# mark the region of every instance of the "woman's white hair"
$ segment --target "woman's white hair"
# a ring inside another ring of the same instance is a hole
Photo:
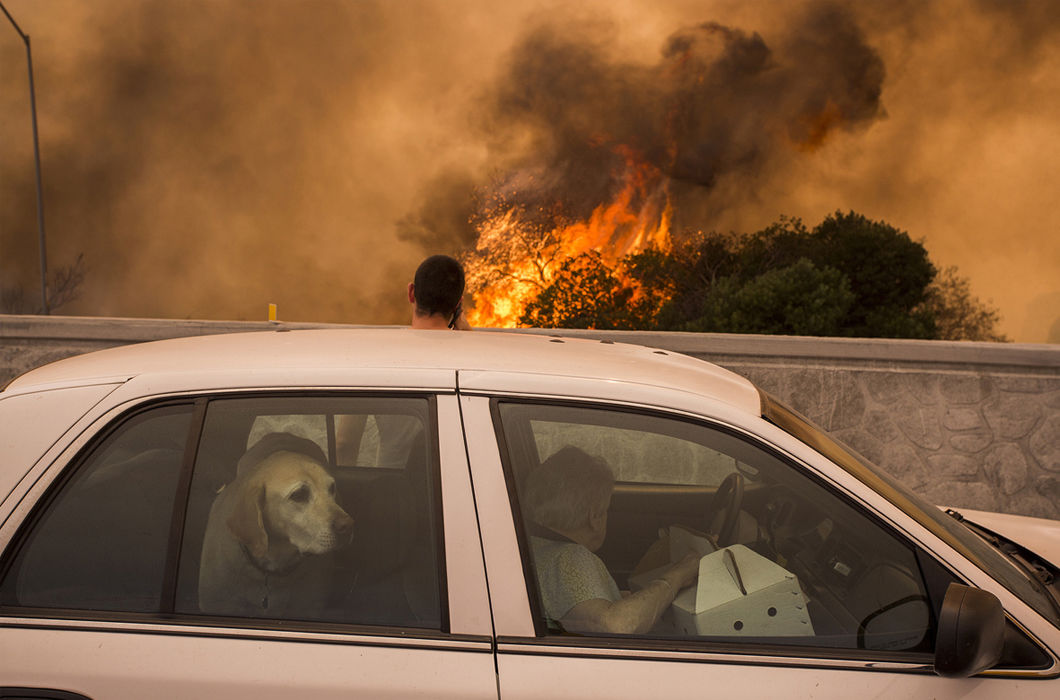
[[[573,530],[585,525],[591,515],[607,507],[614,484],[613,473],[605,461],[572,446],[560,449],[527,475],[521,494],[522,505],[525,517],[545,527],[556,530]]]

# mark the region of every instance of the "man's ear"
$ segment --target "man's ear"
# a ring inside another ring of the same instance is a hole
[[[263,520],[263,510],[265,494],[264,484],[256,485],[248,484],[239,495],[234,508],[227,521],[227,525],[238,541],[243,544],[254,558],[260,560],[264,559],[268,550],[268,537]]]
[[[416,303],[414,292],[414,283],[409,281],[407,288],[408,301],[411,305]]]

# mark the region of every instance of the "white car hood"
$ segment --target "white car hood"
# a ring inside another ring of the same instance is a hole
[[[964,518],[1022,546],[1060,568],[1060,521],[958,508],[957,510]]]

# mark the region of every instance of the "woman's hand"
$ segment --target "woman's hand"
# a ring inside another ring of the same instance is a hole
[[[663,577],[673,586],[675,591],[677,591],[693,583],[698,577],[700,557],[696,552],[690,552],[666,571]]]

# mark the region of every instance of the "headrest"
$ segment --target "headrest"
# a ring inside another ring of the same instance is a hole
[[[237,463],[235,471],[238,475],[253,467],[273,453],[281,451],[295,452],[304,455],[326,467],[328,463],[327,457],[318,445],[314,441],[287,433],[276,432],[267,434],[247,450]]]

